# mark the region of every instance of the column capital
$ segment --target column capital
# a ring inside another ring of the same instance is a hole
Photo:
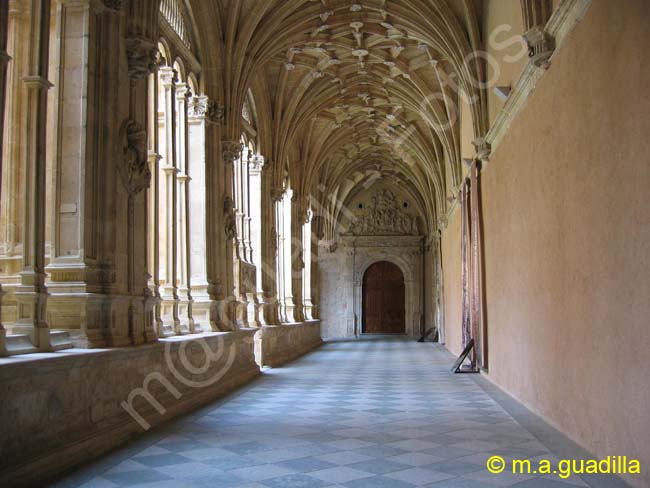
[[[54,86],[54,85],[45,78],[41,76],[27,76],[22,78],[23,81],[28,89],[33,89],[48,90]]]
[[[265,159],[263,156],[259,155],[255,155],[250,159],[249,164],[251,170],[255,172],[261,172],[264,167],[265,163]]]
[[[243,149],[243,145],[237,141],[222,141],[222,154],[223,160],[225,164],[232,164],[239,158],[241,153]]]
[[[140,37],[130,37],[125,39],[128,63],[128,69],[130,78],[136,80],[145,78],[157,68],[158,50],[155,44],[151,40]]]
[[[278,186],[271,188],[271,197],[274,202],[278,202],[282,200],[286,191],[287,190],[283,187],[281,186],[277,187]]]

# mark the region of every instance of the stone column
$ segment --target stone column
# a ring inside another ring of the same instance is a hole
[[[158,336],[164,335],[164,330],[162,318],[160,287],[160,249],[159,245],[160,225],[160,213],[159,209],[160,195],[160,161],[162,157],[159,152],[158,105],[159,96],[158,85],[158,70],[149,76],[149,112],[148,116],[150,129],[148,133],[149,145],[148,162],[152,180],[148,192],[148,251],[149,287],[155,301],[154,306],[154,325]]]
[[[206,272],[208,284],[210,329],[214,331],[226,331],[232,329],[232,323],[227,319],[226,312],[227,285],[223,265],[225,261],[226,248],[224,234],[224,197],[225,191],[223,156],[220,142],[224,115],[223,107],[215,101],[207,100],[206,115],[207,122],[206,129],[205,152],[206,163],[205,169],[206,241]]]
[[[278,231],[277,208],[282,198],[283,190],[273,187],[273,164],[265,163],[262,173],[261,198],[261,260],[261,277],[262,297],[264,322],[268,325],[275,325],[280,324],[278,294]]]
[[[12,53],[13,60],[8,64],[5,95],[6,106],[4,112],[7,122],[3,135],[2,197],[0,201],[0,226],[2,230],[0,237],[0,261],[3,270],[2,279],[10,299],[5,301],[5,319],[9,319],[6,308],[10,308],[11,315],[15,315],[15,301],[11,295],[14,288],[20,284],[20,272],[22,268],[22,217],[23,213],[22,184],[22,165],[25,160],[25,151],[27,147],[24,129],[26,125],[27,110],[25,104],[27,99],[23,95],[24,86],[23,77],[29,72],[30,24],[29,2],[14,0],[7,1],[2,0],[3,8],[7,8],[7,45],[5,51]],[[6,306],[11,300],[12,306]]]
[[[308,219],[305,196],[295,193],[291,200],[291,231],[290,235],[291,263],[291,291],[293,302],[293,322],[305,322],[303,298],[303,272],[305,265],[303,249],[303,227]]]
[[[177,253],[179,286],[178,290],[179,296],[179,317],[182,334],[193,333],[195,329],[192,313],[192,296],[190,291],[191,283],[190,275],[189,230],[189,222],[188,213],[189,203],[188,144],[187,102],[190,92],[186,83],[178,83],[175,90],[177,106],[177,165],[178,169],[177,178],[178,185],[177,214]]]
[[[254,293],[250,300],[253,304],[253,325],[258,327],[266,324],[263,307],[264,302],[263,283],[263,264],[262,260],[263,252],[262,250],[264,243],[262,235],[264,205],[262,193],[264,160],[263,156],[255,156],[250,159],[248,166],[249,176],[249,204],[250,212],[248,220],[250,254],[249,259],[251,263],[255,265],[255,285]]]
[[[555,41],[551,35],[546,31],[546,24],[552,15],[553,9],[552,0],[521,0],[524,22],[524,36],[529,48],[529,56],[532,63],[541,68],[547,68],[549,65],[549,60],[555,49]]]
[[[24,164],[25,176],[23,191],[24,202],[23,243],[23,264],[20,285],[16,288],[17,314],[14,333],[28,335],[33,345],[43,351],[51,350],[49,328],[46,319],[47,290],[45,284],[45,251],[46,151],[47,95],[51,85],[47,78],[49,55],[50,0],[31,0],[29,67],[28,75],[23,80],[26,90],[26,147]]]
[[[247,251],[245,243],[245,223],[246,215],[245,211],[246,189],[245,170],[248,148],[239,144],[239,154],[232,164],[227,165],[232,169],[232,198],[234,208],[233,208],[235,219],[235,228],[233,249],[234,277],[235,315],[238,326],[243,327],[248,327],[248,301],[246,293],[246,285],[245,281],[248,269],[248,264],[246,260]],[[226,182],[231,181],[227,176]]]
[[[117,199],[118,218],[116,222],[118,258],[117,269],[120,276],[126,278],[119,289],[122,296],[113,301],[123,317],[126,306],[126,326],[131,344],[138,344],[157,340],[154,324],[154,310],[155,300],[148,286],[147,254],[147,197],[146,190],[150,187],[151,177],[148,163],[147,134],[149,121],[147,104],[148,100],[148,79],[150,74],[155,71],[157,65],[158,51],[154,42],[148,38],[131,33],[125,38],[125,43],[128,66],[128,116],[120,126],[119,140],[122,151],[116,161],[119,176],[126,196],[118,192]],[[126,268],[123,261],[122,256],[126,256]],[[108,2],[121,6],[121,2]],[[126,199],[126,210],[123,206]],[[126,220],[126,228],[122,227]]]
[[[224,315],[222,319],[229,330],[234,330],[240,327],[243,321],[241,303],[237,292],[239,287],[236,283],[239,274],[234,267],[238,265],[237,248],[237,222],[233,191],[234,171],[234,164],[240,158],[242,149],[241,143],[236,141],[222,141],[221,145],[224,168],[223,219],[223,234],[221,234],[225,239],[224,249],[225,253],[225,261],[223,265],[222,281],[225,287],[225,297],[223,307]]]
[[[320,248],[319,243],[324,237],[324,217],[320,215],[314,215],[312,219],[311,247],[312,251],[311,270],[312,309],[312,317],[315,319],[320,319],[320,276],[319,255]]]
[[[107,137],[103,128],[114,122],[104,102],[108,95],[101,90],[107,86],[101,72],[118,63],[117,55],[103,52],[97,48],[103,40],[100,33],[110,29],[119,18],[119,13],[93,0],[61,0],[58,15],[58,32],[57,39],[59,55],[55,85],[59,102],[56,118],[58,127],[54,177],[53,233],[51,258],[47,271],[50,275],[48,313],[51,328],[68,328],[74,344],[80,347],[102,347],[106,345],[102,324],[109,321],[105,309],[108,299],[102,279],[106,277],[101,266],[101,232],[99,227],[105,225],[99,217],[102,197],[105,193],[106,181],[101,166],[101,148]]]
[[[164,335],[181,334],[181,323],[179,317],[179,299],[177,285],[177,191],[176,132],[175,71],[169,67],[159,68],[159,74],[164,92],[165,134],[165,139],[163,155],[163,181],[159,207],[162,212],[163,220],[162,244],[164,248],[161,254],[164,271],[162,302],[164,330]]]
[[[205,149],[209,101],[206,96],[193,96],[189,103],[188,114],[188,170],[190,178],[189,206],[191,210],[188,216],[189,228],[191,284],[192,308],[195,330],[199,332],[210,323],[210,298],[208,293],[206,227],[206,153]]]
[[[5,110],[6,90],[7,68],[10,58],[7,51],[8,15],[8,3],[3,1],[0,5],[0,190],[2,187],[1,180],[3,161],[3,146],[4,132]],[[2,324],[1,309],[3,293],[0,283],[0,357],[6,355],[6,347],[5,343],[6,331]]]

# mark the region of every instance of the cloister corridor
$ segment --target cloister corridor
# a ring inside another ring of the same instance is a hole
[[[406,488],[420,486],[435,488],[492,488],[506,485],[524,488],[583,487],[617,488],[626,486],[619,478],[573,476],[563,480],[557,476],[491,475],[485,468],[485,460],[496,453],[507,459],[556,459],[590,457],[568,439],[482,379],[471,375],[452,375],[448,369],[454,358],[441,346],[397,339],[368,339],[355,341],[334,341],[284,367],[266,370],[262,376],[244,388],[185,417],[164,426],[54,484],[56,488],[101,488],[128,487],[183,488],[197,487],[288,488],[346,487],[351,488]]]

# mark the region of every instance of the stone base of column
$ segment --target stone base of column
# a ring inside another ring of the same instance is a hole
[[[162,296],[161,313],[163,324],[163,328],[161,336],[164,337],[181,334],[181,323],[179,317],[179,299],[174,288],[165,288]]]
[[[248,302],[245,296],[239,300],[235,300],[231,303],[234,309],[234,321],[238,328],[249,328],[248,317]]]
[[[235,320],[236,313],[235,309],[236,307],[232,298],[230,299],[216,299],[212,298],[209,304],[210,327],[212,331],[219,332],[226,332],[235,331],[239,328]]]
[[[17,286],[14,294],[17,304],[17,313],[16,322],[11,331],[15,334],[23,334],[28,336],[32,344],[41,351],[51,351],[51,348],[48,324],[45,320],[46,306],[48,295],[47,291],[39,285],[33,284],[38,282],[39,278],[36,274],[30,273],[20,274],[24,284]]]
[[[210,302],[209,297],[196,297],[195,295],[192,307],[192,312],[194,323],[194,328],[196,333],[202,333],[210,330]]]
[[[6,331],[0,324],[0,357],[4,357],[7,356],[6,343]]]
[[[107,347],[124,347],[132,344],[132,338],[129,330],[130,312],[132,297],[111,295],[103,308],[103,312],[102,316],[106,318],[107,322],[103,324],[103,331]]]
[[[105,314],[110,297],[106,295],[87,293],[84,286],[77,290],[71,290],[69,285],[60,286],[54,283],[49,287],[50,295],[48,302],[48,321],[50,328],[68,331],[73,345],[79,348],[101,348],[107,345],[102,325],[110,323],[110,317]],[[59,291],[59,288],[66,288],[65,292]]]
[[[193,300],[187,290],[180,290],[180,298],[178,304],[178,315],[180,323],[180,334],[183,335],[195,333],[196,328],[193,316]]]
[[[280,323],[279,312],[279,304],[277,298],[272,293],[268,292],[263,292],[263,299],[261,304],[263,309],[264,325],[275,325]]]
[[[314,307],[311,299],[309,298],[308,298],[304,300],[303,308],[304,310],[304,316],[306,321],[315,320],[314,313]]]

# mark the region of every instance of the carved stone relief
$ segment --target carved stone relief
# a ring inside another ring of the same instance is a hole
[[[123,145],[123,157],[118,160],[118,170],[125,188],[130,195],[134,195],[149,187],[151,178],[151,173],[148,166],[147,157],[147,135],[145,129],[139,124],[131,119],[124,122],[120,131],[120,135]]]
[[[393,194],[390,190],[384,189],[377,192],[372,198],[372,205],[369,214],[365,216],[357,218],[351,227],[350,230],[353,235],[418,235],[419,231],[416,217],[412,217],[401,210]]]

